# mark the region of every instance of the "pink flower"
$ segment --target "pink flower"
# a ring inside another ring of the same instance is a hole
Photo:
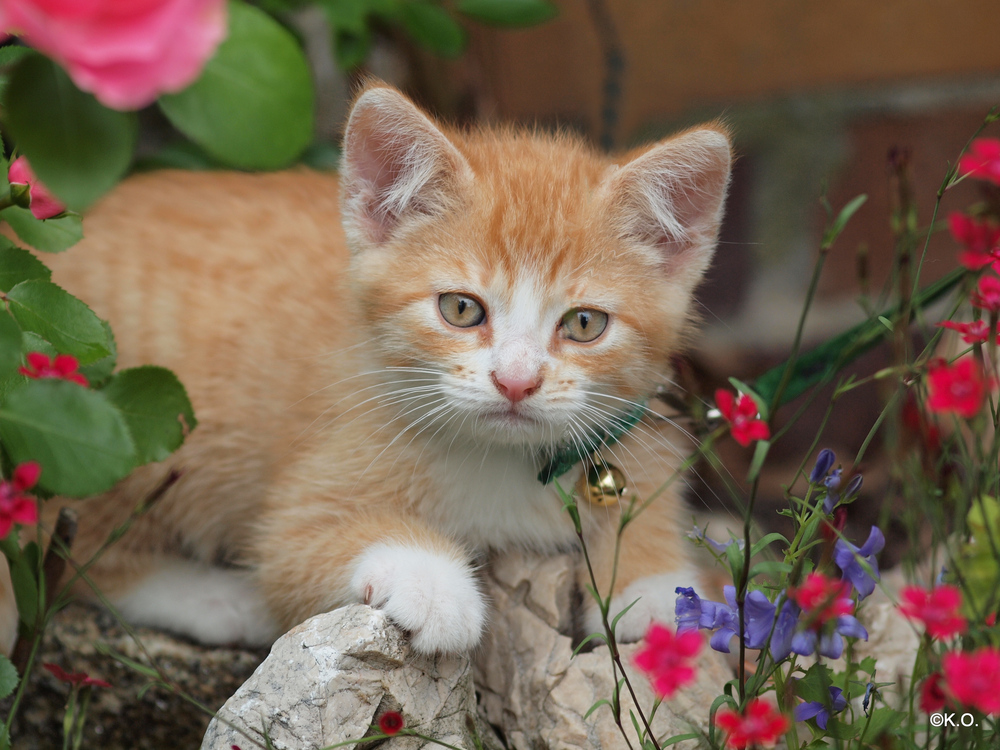
[[[40,477],[41,467],[37,462],[26,462],[16,466],[10,481],[0,481],[0,538],[5,538],[10,532],[14,524],[35,524],[38,519],[36,500],[25,492],[34,486]]]
[[[644,647],[633,656],[634,665],[647,674],[654,690],[658,696],[670,698],[678,689],[695,680],[696,670],[691,662],[701,649],[704,641],[702,634],[695,629],[676,634],[670,628],[652,622],[644,638]]]
[[[968,152],[959,159],[958,170],[960,174],[991,181],[1000,185],[1000,139],[980,138],[973,141]]]
[[[954,652],[945,654],[942,659],[944,677],[949,691],[958,701],[988,714],[1000,713],[1000,649],[993,647],[983,647],[972,652]]]
[[[86,687],[93,686],[111,688],[111,684],[103,680],[89,677],[86,673],[67,673],[60,666],[50,663],[44,663],[43,667],[61,681],[65,682],[75,687]]]
[[[726,745],[737,750],[755,746],[773,747],[779,737],[787,731],[791,724],[790,720],[772,707],[770,703],[760,698],[755,698],[749,702],[742,714],[730,709],[720,710],[716,716],[716,725],[728,733]]]
[[[813,572],[806,576],[805,581],[797,587],[789,587],[788,595],[806,614],[813,626],[818,628],[830,620],[853,612],[854,606],[850,596],[850,581],[827,578],[823,573]]]
[[[195,79],[226,34],[226,0],[24,0],[6,0],[0,7],[0,31],[22,36],[26,42],[63,66],[79,89],[93,93],[99,101],[114,109],[137,109],[154,101],[161,93],[179,91]]]
[[[946,638],[963,633],[967,625],[965,618],[958,613],[962,602],[961,592],[957,587],[945,584],[937,586],[930,591],[914,586],[907,586],[901,592],[900,612],[909,619],[918,620],[924,624],[928,635],[932,638]]]
[[[959,255],[959,262],[967,269],[976,271],[1000,259],[1000,227],[992,222],[984,220],[978,221],[959,212],[954,212],[949,215],[949,225],[952,236],[966,248]]]
[[[928,714],[938,712],[942,710],[946,704],[947,698],[943,685],[944,679],[940,673],[936,672],[929,675],[924,681],[921,687],[919,706],[921,710]]]
[[[723,417],[730,423],[732,436],[741,446],[746,447],[753,441],[769,439],[770,435],[769,427],[764,421],[758,418],[759,412],[756,404],[748,394],[742,394],[737,401],[732,393],[724,389],[718,389],[715,394],[716,404]]]
[[[956,413],[965,418],[972,418],[980,411],[987,391],[993,384],[984,377],[977,359],[971,356],[967,356],[950,365],[939,359],[931,362],[928,374],[928,388],[929,394],[926,404],[929,411],[941,413]]]
[[[20,156],[9,166],[8,179],[11,185],[26,185],[28,189],[29,202],[31,212],[36,219],[42,220],[50,218],[64,212],[67,208],[51,194],[44,184],[39,181],[31,169],[26,157]]]
[[[973,292],[971,296],[971,304],[976,307],[988,310],[992,312],[1000,312],[1000,278],[993,276],[983,276],[980,280],[977,287]]]
[[[954,330],[961,334],[962,341],[968,344],[983,343],[987,343],[989,338],[989,324],[984,320],[977,320],[971,322],[963,323],[952,321],[944,321],[937,324],[937,326]],[[998,322],[996,332],[996,340],[1000,343],[1000,324]]]
[[[26,357],[29,366],[18,368],[21,374],[33,379],[46,378],[53,378],[71,381],[84,386],[89,385],[86,377],[77,371],[78,361],[70,355],[57,355],[53,361],[45,353],[35,352],[29,352]]]
[[[396,735],[404,726],[404,719],[400,713],[393,711],[388,711],[379,718],[378,724],[380,729],[383,734],[390,736]]]

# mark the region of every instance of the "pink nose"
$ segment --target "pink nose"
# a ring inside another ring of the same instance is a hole
[[[491,376],[493,382],[501,394],[513,403],[516,403],[535,393],[541,385],[541,378],[523,379],[499,376],[494,371]]]

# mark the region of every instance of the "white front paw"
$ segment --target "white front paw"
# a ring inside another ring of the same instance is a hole
[[[689,570],[640,578],[612,598],[609,613],[609,623],[630,604],[635,603],[618,622],[615,628],[615,637],[617,642],[632,642],[640,640],[645,634],[651,622],[674,626],[675,620],[676,587],[681,586],[692,586],[697,578]],[[604,632],[598,608],[595,603],[584,616],[587,633]]]
[[[412,634],[412,645],[418,651],[425,653],[468,651],[478,643],[485,623],[486,606],[470,564],[462,558],[413,546],[381,543],[367,548],[357,560],[350,587],[359,600],[385,611],[394,622]]]

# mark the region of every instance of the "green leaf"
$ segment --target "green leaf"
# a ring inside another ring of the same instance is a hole
[[[766,535],[751,546],[751,556],[755,556],[775,541],[782,541],[786,546],[790,545],[788,541],[781,533],[773,532]]]
[[[11,45],[0,48],[0,67],[4,67],[15,64],[27,56],[33,53],[32,48]]]
[[[832,684],[832,676],[830,668],[822,664],[813,664],[804,675],[795,681],[795,694],[805,702],[816,702],[825,704],[830,700],[829,689]]]
[[[371,47],[371,34],[367,28],[357,32],[346,29],[338,29],[334,30],[333,48],[338,66],[345,71],[350,71],[362,65],[368,57]]]
[[[614,635],[618,623],[625,615],[642,597],[637,598],[619,612],[613,619],[610,624],[610,628],[612,635]]]
[[[183,443],[186,433],[196,426],[195,416],[183,385],[171,371],[161,367],[145,366],[125,370],[117,374],[103,391],[109,401],[117,407],[125,419],[136,448],[136,458],[139,465],[164,460]]]
[[[668,747],[683,741],[692,740],[698,740],[702,738],[702,735],[695,733],[684,733],[686,734],[675,735],[659,743],[659,747]]]
[[[36,250],[53,253],[61,252],[73,246],[83,238],[81,217],[74,213],[68,213],[56,218],[41,220],[35,219],[30,210],[15,206],[0,211],[0,218],[8,223],[21,240]]]
[[[344,30],[358,34],[367,31],[367,16],[370,11],[369,4],[364,0],[318,0],[318,3],[323,11],[331,27],[337,30]]]
[[[7,292],[14,286],[22,281],[37,279],[48,281],[51,276],[51,271],[30,252],[13,244],[7,238],[0,236],[0,292]]]
[[[830,248],[836,239],[843,230],[850,219],[867,200],[867,194],[862,194],[857,196],[853,199],[842,209],[840,213],[827,229],[821,242],[821,246],[824,250]]]
[[[19,677],[16,669],[10,660],[5,655],[0,655],[0,701],[13,693],[19,682]]]
[[[135,114],[115,111],[105,107],[92,96],[77,89],[63,70],[50,60],[40,55],[30,55],[20,62],[13,73],[5,94],[4,109],[5,120],[20,150],[27,156],[36,175],[56,195],[72,209],[83,210],[117,183],[125,173],[131,160],[137,136],[137,119]]]
[[[455,7],[457,11],[478,21],[490,25],[511,28],[534,26],[550,20],[558,15],[558,9],[547,0],[460,0]]]
[[[752,581],[756,576],[763,575],[772,575],[778,573],[790,573],[794,567],[791,564],[780,561],[762,561],[751,566],[749,577]]]
[[[863,322],[832,338],[803,354],[797,359],[791,379],[783,394],[781,404],[787,403],[838,371],[881,342],[889,332],[878,320],[871,319]],[[913,298],[912,303],[915,309],[924,309],[946,294],[964,278],[966,270],[959,268],[924,288]],[[769,370],[755,380],[753,385],[757,393],[768,403],[772,400],[783,377],[787,361]],[[893,319],[899,312],[899,308],[895,307],[885,312],[886,318]]]
[[[7,293],[10,311],[23,330],[34,332],[52,344],[59,352],[72,355],[82,364],[88,364],[108,355],[111,350],[107,332],[100,320],[84,303],[52,282],[40,280],[28,280],[17,285]]]
[[[15,464],[34,459],[42,465],[42,472],[39,483],[42,488],[53,493],[77,497],[92,495],[109,489],[135,467],[135,449],[123,417],[103,395],[70,382],[52,379],[32,381],[10,393],[0,411],[0,438]]]
[[[108,355],[79,368],[79,372],[85,376],[90,386],[99,386],[111,376],[117,363],[117,351],[116,342],[111,328],[107,321],[101,320],[101,324],[105,330],[107,338],[107,345],[110,351]]]
[[[584,715],[583,718],[585,720],[596,710],[600,707],[604,705],[611,706],[611,702],[607,699],[599,699],[590,707]]]
[[[22,340],[22,332],[14,320],[0,309],[0,382],[13,376],[21,365],[23,353]]]
[[[33,628],[38,614],[38,582],[35,576],[36,565],[32,564],[36,561],[38,547],[36,543],[30,542],[25,548],[22,555],[9,560],[10,575],[20,621],[29,628]]]
[[[247,169],[274,169],[290,164],[312,140],[314,97],[311,75],[302,50],[292,34],[264,12],[237,0],[231,0],[229,7],[229,34],[196,82],[182,92],[161,97],[159,103],[162,110],[177,128],[215,157],[232,166]]]
[[[738,544],[730,544],[725,549],[725,553],[730,570],[734,581],[739,581],[744,561],[744,552],[740,549]]]
[[[419,0],[412,0],[401,6],[400,13],[402,24],[407,31],[418,43],[441,56],[455,58],[464,51],[466,42],[464,30],[456,22],[447,11],[437,5]]]
[[[198,171],[223,169],[225,165],[205,152],[200,146],[185,139],[178,139],[177,141],[169,143],[150,155],[137,159],[133,168],[133,172],[142,172],[163,169],[178,169]]]
[[[862,716],[855,721],[854,726],[855,736],[859,738],[863,736],[865,743],[875,743],[882,735],[895,729],[905,718],[906,714],[888,707],[880,707],[872,712],[869,723],[868,717]],[[867,730],[864,729],[867,723]]]
[[[748,472],[748,481],[752,483],[761,470],[768,454],[771,443],[770,440],[761,440],[756,443],[754,452]]]
[[[593,640],[602,641],[606,646],[608,642],[606,635],[602,632],[594,632],[586,636],[576,647],[572,652],[572,656],[575,657],[583,648],[586,644]]]

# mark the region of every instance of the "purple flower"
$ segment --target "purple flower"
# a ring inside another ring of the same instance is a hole
[[[747,649],[761,650],[767,645],[775,662],[783,660],[792,652],[802,655],[813,655],[817,652],[829,658],[840,658],[844,646],[843,637],[867,639],[868,633],[855,617],[848,615],[838,616],[826,630],[800,629],[799,619],[802,611],[794,602],[780,595],[776,603],[772,603],[762,591],[752,591],[747,594],[744,607],[745,623],[744,637]],[[740,629],[735,586],[725,586],[724,591],[726,604],[703,600],[689,587],[678,587],[675,611],[678,632],[696,629],[714,630],[710,640],[711,649],[730,654],[730,642]]]
[[[818,455],[815,466],[809,477],[810,483],[815,483],[819,482],[825,478],[834,464],[836,457],[833,451],[829,449],[822,449]]]
[[[818,632],[812,629],[803,630],[795,633],[791,642],[791,651],[801,655],[814,655],[817,651],[823,656],[833,659],[841,658],[844,646],[843,636],[867,640],[868,634],[866,630],[854,616],[848,615],[842,615],[833,620],[834,625],[832,629],[827,629]]]
[[[719,542],[706,535],[703,530],[695,526],[692,530],[687,533],[688,537],[696,541],[700,541],[720,555],[724,554],[727,548],[733,544],[737,544],[740,550],[744,549],[745,540],[741,539],[737,540],[732,538],[727,542]]]
[[[843,697],[841,688],[831,686],[829,690],[830,700],[828,705],[818,702],[805,702],[797,706],[794,710],[794,717],[796,721],[804,721],[814,717],[817,725],[821,729],[826,730],[830,716],[844,710],[847,706],[847,700]]]
[[[843,572],[843,580],[849,580],[859,594],[859,599],[863,599],[872,593],[879,578],[879,569],[876,556],[884,548],[885,539],[882,533],[877,527],[873,526],[867,539],[863,546],[859,548],[843,539],[838,540],[834,549],[834,561]],[[865,564],[870,565],[870,572],[866,569]]]

